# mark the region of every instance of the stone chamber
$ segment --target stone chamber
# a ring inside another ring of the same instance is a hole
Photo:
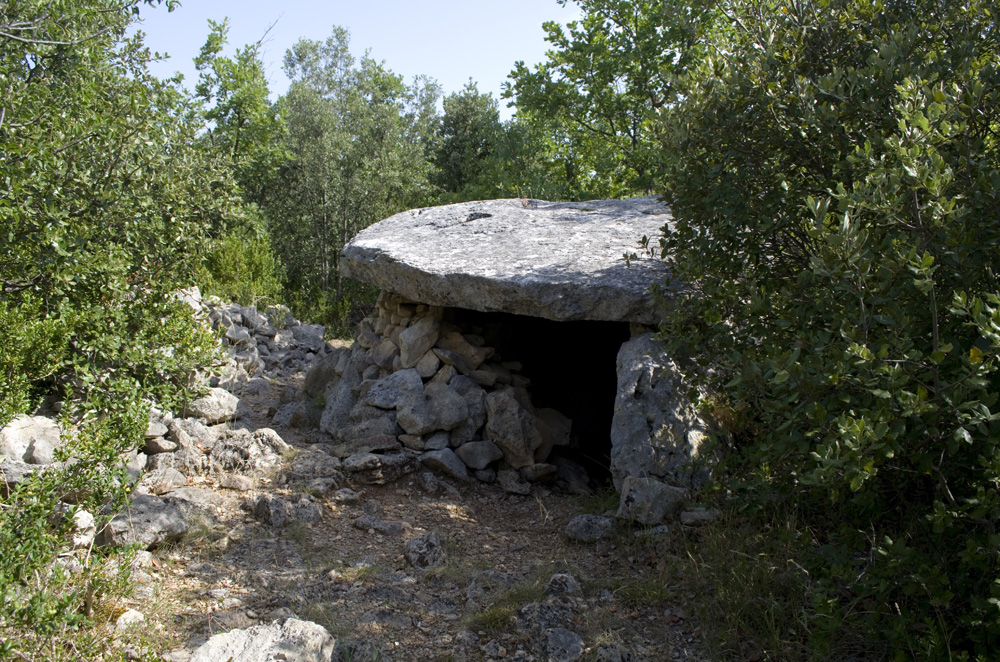
[[[514,200],[479,201],[403,212],[363,230],[346,247],[340,259],[344,274],[380,289],[375,314],[359,323],[354,344],[327,357],[307,378],[307,393],[325,403],[320,428],[334,438],[347,466],[389,480],[422,465],[458,479],[497,482],[509,493],[530,494],[534,483],[554,484],[575,491],[589,491],[611,482],[621,494],[620,516],[648,523],[662,520],[682,492],[704,480],[707,465],[701,451],[707,428],[688,396],[681,374],[652,331],[662,314],[649,286],[671,282],[662,260],[633,253],[641,236],[654,236],[672,221],[668,209],[654,197],[572,203]]]

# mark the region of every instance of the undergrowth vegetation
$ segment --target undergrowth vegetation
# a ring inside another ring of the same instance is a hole
[[[861,609],[869,636],[898,658],[992,660],[1000,646],[1000,413],[997,408],[1000,337],[1000,283],[995,275],[1000,237],[1000,36],[992,3],[921,0],[871,3],[846,0],[811,2],[725,2],[714,52],[685,81],[685,100],[664,114],[663,145],[680,157],[666,168],[666,197],[677,221],[662,240],[664,258],[689,289],[678,293],[664,332],[675,351],[693,357],[707,369],[700,374],[731,413],[732,435],[718,438],[728,453],[723,472],[734,498],[766,510],[795,503],[795,527],[811,538],[795,555],[816,612],[802,640],[813,656],[832,655],[831,635]]]

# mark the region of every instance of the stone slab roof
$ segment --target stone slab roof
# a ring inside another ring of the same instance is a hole
[[[638,243],[644,235],[655,238],[671,219],[668,209],[653,196],[632,199],[561,203],[514,199],[473,202],[412,210],[397,214],[362,231],[343,250],[341,266],[345,275],[420,302],[490,312],[505,312],[557,320],[599,320],[656,323],[659,318],[649,288],[653,283],[666,284],[670,274],[660,260],[646,258],[627,266],[622,254],[638,252]]]

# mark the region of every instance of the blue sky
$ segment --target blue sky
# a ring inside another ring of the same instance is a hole
[[[571,2],[564,8],[554,0],[337,0],[315,1],[291,0],[183,0],[181,6],[169,14],[165,7],[143,8],[141,28],[151,49],[172,56],[166,62],[154,63],[152,71],[163,78],[180,70],[191,88],[198,78],[191,61],[196,56],[208,33],[208,19],[230,18],[229,49],[257,41],[275,23],[265,41],[263,55],[272,96],[284,93],[289,83],[280,67],[285,50],[300,38],[324,40],[334,24],[348,28],[351,34],[351,51],[358,57],[368,49],[372,58],[385,61],[388,68],[409,80],[422,73],[439,81],[446,94],[460,90],[470,77],[478,82],[480,91],[491,91],[499,98],[501,86],[517,59],[532,65],[542,62],[548,47],[541,24],[550,19],[564,23],[580,17],[579,8]],[[502,116],[509,115],[501,101]]]

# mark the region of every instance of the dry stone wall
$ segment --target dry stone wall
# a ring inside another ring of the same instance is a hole
[[[548,462],[553,449],[569,445],[572,421],[556,409],[535,407],[530,397],[530,380],[521,373],[521,363],[506,360],[481,337],[448,321],[445,308],[417,303],[391,293],[381,293],[374,316],[360,323],[353,346],[336,352],[316,366],[307,378],[307,389],[317,396],[322,388],[326,402],[320,427],[340,442],[342,455],[412,453],[426,466],[460,480],[498,481],[510,492],[527,493],[530,483],[557,476],[560,466]]]
[[[307,377],[306,390],[310,397],[326,394],[320,428],[334,438],[346,465],[361,464],[393,476],[414,470],[417,460],[428,468],[463,481],[498,482],[508,493],[529,494],[533,483],[561,479],[566,487],[588,489],[587,472],[563,452],[577,442],[572,420],[564,412],[535,405],[532,385],[517,357],[502,356],[475,328],[462,327],[460,311],[416,302],[385,291],[378,298],[375,314],[358,325],[354,346],[337,350],[315,365]],[[679,371],[650,331],[625,341],[618,353],[616,398],[604,405],[615,410],[610,432],[610,472],[622,497],[619,516],[651,524],[675,515],[691,487],[700,485],[709,473],[702,450],[708,429],[691,403]],[[587,389],[587,384],[565,384],[566,389]]]

